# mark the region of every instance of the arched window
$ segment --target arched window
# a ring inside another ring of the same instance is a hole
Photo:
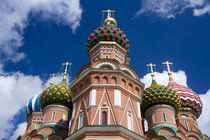
[[[133,114],[129,113],[127,115],[127,121],[128,129],[131,130],[133,129],[133,124],[132,115]]]
[[[167,114],[163,113],[163,118],[166,123],[166,115]]]
[[[186,120],[183,122],[185,122],[185,126],[187,130],[189,130],[188,125]]]
[[[102,113],[102,125],[107,125],[107,113],[108,112],[104,111]]]

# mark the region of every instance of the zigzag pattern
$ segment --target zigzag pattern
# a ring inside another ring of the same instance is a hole
[[[182,107],[186,107],[190,108],[196,112],[197,114],[198,112],[198,116],[201,114],[203,105],[202,104],[201,100],[199,96],[199,95],[189,88],[182,85],[180,85],[175,82],[174,82],[172,78],[170,78],[168,86],[173,89],[179,94],[181,101],[181,103]]]

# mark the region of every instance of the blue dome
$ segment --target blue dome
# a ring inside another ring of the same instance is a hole
[[[33,112],[41,112],[41,110],[39,104],[39,98],[41,94],[38,94],[34,96],[28,101],[26,108],[27,115],[31,114]]]

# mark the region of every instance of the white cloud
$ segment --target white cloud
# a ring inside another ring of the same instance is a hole
[[[14,140],[18,138],[18,136],[23,135],[26,129],[27,125],[27,123],[25,122],[21,123],[17,126],[17,128],[14,132],[12,136],[11,135],[10,140]]]
[[[8,138],[15,126],[14,126],[13,122],[15,119],[14,117],[25,107],[29,99],[36,94],[37,94],[41,93],[44,88],[49,86],[51,81],[52,81],[52,77],[49,79],[44,83],[42,79],[38,76],[28,75],[18,72],[14,73],[7,73],[0,69],[3,73],[0,73],[0,97],[1,95],[0,101],[1,105],[0,110],[1,113],[0,118],[1,125],[0,126],[0,139],[7,138]],[[22,132],[24,128],[24,123],[22,123],[18,125],[17,129],[13,132],[11,133],[14,135],[11,139],[19,134],[20,135],[19,131],[20,132]],[[58,74],[58,76],[54,78],[54,84],[57,84],[61,82],[63,77],[63,74]]]
[[[210,113],[209,108],[210,104],[209,100],[210,102],[210,89],[209,89],[206,94],[203,94],[199,95],[202,101],[203,105],[202,113],[198,120],[198,124],[200,129],[201,129],[202,133],[207,134],[209,137],[210,135]]]
[[[180,70],[176,72],[172,72],[172,74],[174,81],[175,81],[179,84],[186,86],[187,86],[187,77],[184,71]],[[155,73],[155,78],[158,83],[162,85],[167,85],[169,81],[168,73],[167,71],[163,71],[163,73],[155,72],[154,75]],[[147,73],[149,74],[144,75],[142,79],[140,80],[145,84],[145,88],[149,87],[151,85],[152,77],[151,79],[151,74]]]
[[[35,15],[41,19],[44,20],[52,20],[59,24],[69,25],[72,29],[74,33],[76,29],[80,24],[81,17],[82,11],[79,0],[0,0],[0,56],[0,64],[2,60],[3,61],[9,60],[15,62],[19,61],[25,57],[25,54],[21,52],[18,52],[18,50],[21,46],[23,43],[23,36],[24,30],[29,22],[28,17],[29,19],[29,14]]]
[[[202,113],[198,120],[198,125],[200,129],[203,134],[208,134],[206,135],[210,136],[210,128],[209,130],[210,122],[210,111],[208,107],[210,106],[210,88],[206,94],[199,94],[200,98],[201,98],[203,105]],[[184,71],[180,70],[176,72],[171,73],[175,82],[182,85],[187,86],[187,77]],[[158,83],[162,85],[168,85],[169,79],[168,75],[166,71],[162,72],[164,73],[155,72],[155,78]],[[145,74],[141,80],[145,85],[145,88],[150,86],[152,81],[151,76],[150,74]]]
[[[207,13],[209,14],[210,13],[209,0],[142,0],[141,7],[141,9],[135,14],[138,16],[144,14],[153,14],[159,17],[168,19],[170,18],[174,18],[178,15],[183,13],[186,9],[191,8],[193,11],[193,15],[195,16],[199,16],[203,15]]]
[[[0,130],[0,139],[4,138],[8,138],[8,136],[14,127],[12,121],[12,120],[17,113],[25,106],[27,102],[32,96],[41,92],[42,86],[42,81],[39,76],[24,75],[24,74],[18,72],[11,74],[2,76],[1,74],[0,79],[0,94],[1,96],[0,101],[1,103],[0,112],[2,112],[0,116],[0,123],[1,121]]]

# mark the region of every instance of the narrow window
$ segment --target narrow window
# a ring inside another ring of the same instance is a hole
[[[74,119],[76,106],[76,103],[74,103],[73,106],[72,118],[70,119]]]
[[[63,116],[63,120],[64,122],[66,118],[66,114],[64,112]]]
[[[82,112],[79,117],[78,128],[79,130],[82,126],[83,128],[83,119],[84,117],[83,112]]]
[[[109,57],[109,55],[105,55],[105,58],[108,59]]]
[[[53,112],[52,117],[52,123],[54,121],[55,117],[55,112]]]
[[[102,125],[107,125],[107,113],[108,112],[104,111],[102,113]]]
[[[154,125],[155,122],[155,114],[152,115],[152,121]]]
[[[163,113],[163,118],[166,123],[166,115],[167,114]]]
[[[185,126],[187,130],[189,130],[188,127],[187,121],[185,119],[184,123],[185,121]]]
[[[132,116],[129,112],[128,114],[127,122],[128,124],[128,129],[131,130],[132,130]]]

